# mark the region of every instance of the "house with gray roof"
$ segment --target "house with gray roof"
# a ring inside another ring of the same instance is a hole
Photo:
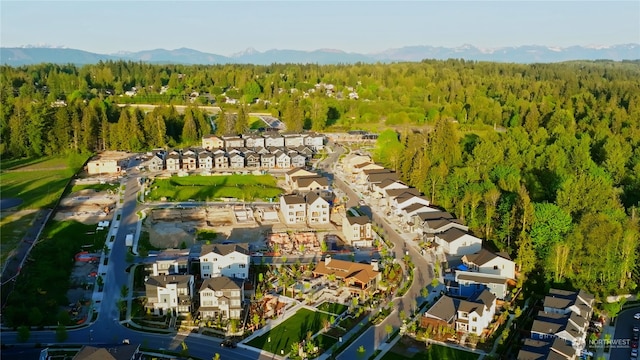
[[[492,274],[515,280],[515,264],[506,252],[501,252],[495,253],[485,249],[481,249],[479,252],[463,256],[462,259],[463,264],[471,271],[479,272],[485,274]]]
[[[454,278],[446,281],[445,285],[449,294],[456,296],[468,297],[480,289],[487,289],[499,299],[505,299],[509,292],[508,293],[509,280],[502,276],[490,274],[484,274],[476,272],[457,270],[455,270]]]
[[[147,299],[146,308],[156,314],[186,314],[192,312],[192,307],[194,291],[194,279],[193,275],[158,275],[156,276],[149,276],[145,281],[145,294]]]
[[[218,244],[202,245],[199,257],[201,278],[207,278],[225,276],[235,278],[244,279],[248,278],[248,274],[250,259],[248,243],[235,243],[233,244]]]
[[[458,228],[451,228],[441,233],[435,234],[434,239],[436,244],[440,246],[446,255],[447,254],[453,256],[461,256],[481,251],[482,245],[482,239],[476,237]]]
[[[354,209],[345,210],[345,215],[342,221],[342,231],[345,243],[346,243],[352,246],[361,247],[369,247],[373,245],[373,240],[374,236],[371,219],[367,216]]]
[[[210,278],[204,280],[199,290],[200,306],[198,310],[202,319],[241,319],[244,296],[244,284],[243,280],[236,279],[225,276]]]
[[[275,168],[276,166],[276,158],[274,154],[268,153],[266,154],[262,154],[261,157],[261,167],[266,169]]]

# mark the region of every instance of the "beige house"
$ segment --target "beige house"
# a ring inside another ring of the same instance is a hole
[[[317,194],[313,192],[308,193],[305,198],[307,209],[306,208],[307,215],[307,222],[309,225],[328,224],[330,215],[329,203]]]
[[[280,197],[280,210],[284,220],[285,224],[304,224],[306,221],[306,205],[305,200],[302,196],[296,195],[285,195]]]
[[[347,211],[342,223],[342,230],[345,242],[353,246],[362,247],[370,247],[373,243],[373,233],[371,221],[368,216],[359,214],[355,215],[350,213]]]
[[[87,163],[87,171],[89,175],[112,174],[121,172],[121,168],[117,160],[92,160]]]
[[[205,135],[202,139],[202,147],[205,149],[209,150],[223,148],[224,146],[224,141],[220,138],[218,136],[212,135]]]

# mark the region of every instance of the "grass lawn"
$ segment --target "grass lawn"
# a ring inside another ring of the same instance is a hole
[[[34,211],[29,213],[24,212],[20,212],[3,217],[0,221],[0,240],[2,251],[0,251],[0,264],[4,264],[10,252],[15,249],[24,236],[26,231],[29,227],[36,216],[38,212]]]
[[[282,349],[286,355],[291,351],[291,345],[306,338],[308,331],[314,334],[322,328],[324,320],[328,320],[331,315],[319,312],[315,312],[307,309],[300,309],[292,316],[265,334],[250,341],[248,345],[274,353],[279,355]]]
[[[341,314],[349,308],[345,305],[336,303],[326,302],[324,302],[318,306],[318,310],[330,313],[337,315]]]
[[[73,193],[79,191],[88,189],[92,189],[96,191],[97,192],[112,190],[113,192],[117,191],[119,187],[119,183],[112,184],[106,183],[104,184],[89,184],[75,185],[71,188],[70,193]]]
[[[26,158],[2,160],[2,173],[0,173],[0,191],[2,198],[19,198],[23,201],[15,210],[28,210],[52,207],[61,196],[68,181],[84,162],[88,156],[75,155],[68,157],[58,157]],[[17,244],[21,241],[34,218],[36,213],[27,214],[19,212],[14,215],[10,215],[0,220],[0,239],[2,246],[0,252],[0,262],[4,262],[10,252],[14,250]]]
[[[151,191],[148,197],[151,201],[158,200],[164,197],[171,201],[185,201],[192,199],[199,201],[205,201],[222,198],[234,198],[248,201],[256,199],[265,199],[277,197],[284,191],[276,186],[276,179],[270,175],[230,175],[226,176],[201,176],[173,177],[169,179],[156,179],[151,186]]]
[[[33,249],[16,283],[15,290],[8,296],[7,305],[3,312],[3,319],[9,326],[30,325],[34,326],[43,325],[56,325],[59,307],[68,304],[66,293],[69,286],[69,279],[74,263],[74,255],[83,250],[91,252],[99,250],[103,248],[108,230],[96,231],[96,225],[87,225],[74,221],[53,221],[48,224],[43,233],[42,239]],[[34,313],[40,314],[38,316],[30,315]]]
[[[422,344],[422,351],[414,352],[412,357],[405,347],[401,350],[402,354],[394,351],[400,346],[405,346],[401,344],[398,344],[390,351],[385,354],[382,358],[382,360],[398,360],[402,359],[425,360],[476,360],[479,356],[473,353],[435,344],[430,345],[428,349],[424,349],[424,344]]]

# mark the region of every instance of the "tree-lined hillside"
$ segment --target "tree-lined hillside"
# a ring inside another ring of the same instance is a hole
[[[237,133],[248,127],[247,112],[268,112],[281,118],[289,129],[342,130],[362,128],[380,130],[378,159],[401,173],[404,180],[426,193],[434,203],[454,212],[477,233],[517,257],[522,272],[543,270],[548,279],[580,286],[601,295],[636,290],[638,279],[638,221],[635,212],[640,203],[640,62],[572,62],[556,64],[503,64],[483,62],[429,60],[418,63],[327,65],[276,64],[267,66],[235,65],[197,66],[161,65],[127,62],[105,62],[81,67],[46,64],[21,67],[1,67],[0,156],[13,157],[116,149],[137,151],[157,147],[196,144],[201,136],[212,131],[210,118],[195,105],[214,103],[224,109],[215,121],[215,132]],[[147,113],[118,104],[147,103],[168,105]],[[181,115],[170,104],[194,104]]]

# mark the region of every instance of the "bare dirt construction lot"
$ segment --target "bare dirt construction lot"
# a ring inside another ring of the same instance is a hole
[[[75,220],[87,224],[96,224],[100,221],[106,220],[110,220],[110,214],[115,207],[118,197],[114,192],[104,191],[96,191],[92,189],[86,189],[73,193],[61,200],[58,210],[55,216],[55,220]]]
[[[184,241],[188,246],[198,243],[196,236],[196,230],[212,231],[218,234],[212,242],[216,243],[227,241],[252,243],[264,240],[266,234],[272,230],[272,225],[261,225],[252,218],[242,221],[238,221],[231,205],[218,207],[153,209],[147,211],[147,215],[143,223],[143,231],[147,231],[152,245],[159,248],[178,248]]]

